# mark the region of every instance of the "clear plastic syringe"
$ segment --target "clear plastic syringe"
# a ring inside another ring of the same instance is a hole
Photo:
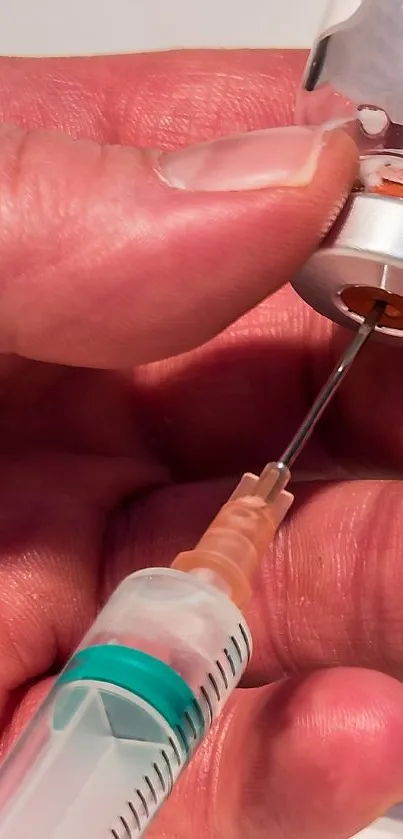
[[[246,475],[231,499],[227,502],[194,551],[178,555],[172,567],[142,570],[126,578],[112,596],[54,686],[50,694],[0,769],[0,839],[131,839],[142,835],[242,676],[251,654],[251,637],[240,608],[245,606],[251,593],[250,578],[293,498],[282,491],[269,505],[263,496],[254,493],[260,479]],[[275,467],[266,471],[263,487],[269,493],[280,476]]]
[[[280,461],[267,466],[261,476],[245,475],[232,497],[223,507],[194,550],[178,555],[171,568],[146,569],[129,576],[115,591],[53,687],[50,694],[0,768],[0,839],[135,839],[142,836],[242,676],[251,654],[251,637],[242,613],[250,600],[253,575],[294,498],[286,489],[290,476],[289,468],[322,412],[383,312],[381,305],[367,318]]]

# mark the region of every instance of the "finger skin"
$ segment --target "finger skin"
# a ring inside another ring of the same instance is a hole
[[[74,138],[93,139],[101,143],[136,145],[167,150],[224,135],[276,125],[290,124],[293,120],[295,95],[306,59],[304,51],[213,50],[188,51],[84,58],[28,59],[0,58],[0,117],[2,122],[15,124],[24,129],[50,128],[64,131]]]
[[[300,191],[262,190],[259,194],[198,196],[175,193],[153,179],[146,154],[116,144],[167,149],[234,132],[292,122],[294,101],[305,57],[299,52],[193,51],[139,56],[122,56],[88,59],[3,60],[0,64],[0,115],[21,130],[4,125],[0,139],[0,186],[3,197],[0,211],[3,275],[1,287],[0,350],[48,361],[94,367],[125,367],[182,352],[203,343],[292,276],[313,249],[341,207],[356,173],[356,157],[347,140],[330,141],[328,151],[312,186]],[[34,129],[61,129],[80,142],[70,143],[67,137]]]
[[[217,723],[214,731],[188,770],[185,777],[151,829],[151,839],[195,839],[202,834],[208,839],[242,839],[245,835],[252,839],[342,839],[353,835],[400,800],[403,794],[403,770],[401,756],[403,741],[403,686],[379,673],[341,669],[314,674],[301,681],[291,681],[273,687],[239,692]]]
[[[344,202],[356,173],[356,153],[350,141],[341,131],[327,136],[314,179],[307,187],[262,189],[249,192],[201,193],[172,189],[158,179],[147,153],[117,146],[102,147],[88,140],[74,141],[61,134],[4,127],[0,132],[0,234],[2,265],[0,284],[0,351],[43,361],[104,368],[122,368],[181,353],[207,341],[290,278],[314,250]],[[337,181],[328,176],[336,170]]]

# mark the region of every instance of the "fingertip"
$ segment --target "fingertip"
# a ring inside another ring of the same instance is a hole
[[[340,129],[334,129],[327,134],[326,141],[316,175],[315,185],[319,196],[334,196],[334,203],[329,208],[329,212],[324,218],[324,222],[321,233],[322,238],[328,233],[340,212],[350,192],[358,173],[359,163],[358,151],[356,145],[346,132]]]
[[[281,803],[284,830],[289,836],[326,837],[351,836],[380,816],[403,797],[403,771],[401,757],[403,742],[403,689],[400,683],[383,674],[367,670],[337,668],[333,670],[318,672],[294,682],[285,682],[283,687],[274,692],[263,712],[271,722],[270,744],[267,753],[270,757],[264,786],[270,798]],[[262,784],[258,761],[254,760],[256,785]],[[251,797],[256,794],[251,787]]]
[[[383,674],[362,670],[339,669],[314,673],[304,679],[288,680],[279,685],[241,692],[222,721],[211,746],[214,757],[215,823],[219,834],[241,839],[246,833],[253,839],[287,836],[291,839],[337,839],[355,834],[382,814],[403,797],[403,769],[401,759],[403,740],[403,687]]]

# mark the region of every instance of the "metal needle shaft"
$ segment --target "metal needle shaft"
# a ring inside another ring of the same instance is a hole
[[[357,333],[322,389],[296,434],[278,461],[279,465],[290,468],[306,443],[327,406],[351,367],[357,356],[368,340],[379,321],[386,307],[386,303],[380,301],[376,303],[370,313],[360,327]]]

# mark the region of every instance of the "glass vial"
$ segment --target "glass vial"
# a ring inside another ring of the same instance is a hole
[[[331,0],[310,56],[297,102],[296,117],[298,124],[313,125],[333,124],[342,126],[352,137],[358,146],[361,156],[360,174],[355,190],[403,198],[403,5],[401,0]]]

